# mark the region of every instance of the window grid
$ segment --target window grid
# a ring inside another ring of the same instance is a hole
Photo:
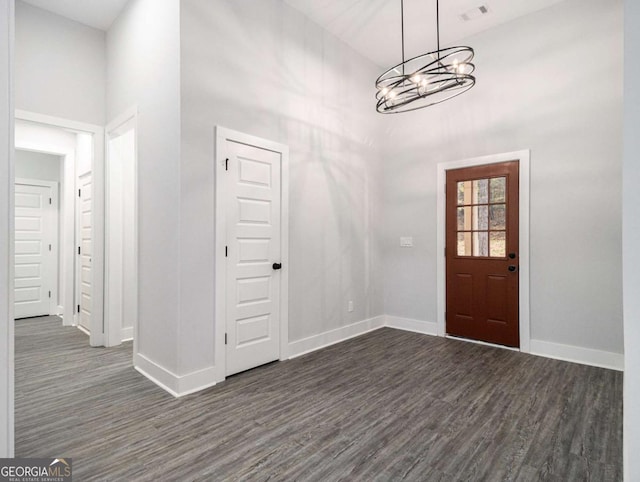
[[[473,257],[506,258],[506,220],[507,216],[506,177],[497,177],[457,182],[457,252],[458,256]]]

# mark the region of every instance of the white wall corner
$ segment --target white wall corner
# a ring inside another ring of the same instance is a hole
[[[184,375],[177,375],[152,361],[143,355],[138,353],[134,355],[134,368],[140,373],[173,396],[177,398],[203,390],[216,384],[216,372],[215,367],[210,367]]]
[[[532,339],[530,342],[530,354],[560,360],[587,365],[620,371],[624,371],[624,355],[622,354],[569,345],[561,344],[545,341]]]
[[[385,316],[381,315],[344,326],[322,333],[291,342],[288,346],[289,359],[294,358],[347,340],[381,328],[385,326]]]
[[[424,334],[435,336],[438,336],[438,323],[433,322],[424,321],[394,316],[385,315],[385,324],[384,326],[392,328]]]

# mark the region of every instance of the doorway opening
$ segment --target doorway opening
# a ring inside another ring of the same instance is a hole
[[[438,336],[452,335],[470,340],[517,348],[523,352],[530,352],[529,305],[529,164],[530,154],[528,150],[512,152],[438,164],[437,221],[437,239],[439,256],[437,260]],[[506,213],[510,205],[517,210],[517,215]],[[504,170],[504,166],[511,166],[512,171]]]
[[[227,376],[274,361],[287,359],[288,329],[288,147],[281,144],[223,128],[216,127],[216,198],[215,202],[216,222],[215,347],[216,381],[222,381]]]
[[[15,122],[16,170],[15,187],[16,191],[15,232],[16,239],[15,270],[19,277],[16,281],[14,306],[16,317],[55,315],[61,317],[63,325],[77,327],[89,335],[90,346],[102,346],[104,333],[102,304],[103,278],[103,203],[100,198],[103,192],[103,129],[99,127],[17,110]]]
[[[446,189],[446,334],[511,347],[519,349],[518,289],[519,218],[518,199],[518,177],[519,165],[517,161],[447,170]]]
[[[105,301],[105,346],[115,346],[125,341],[133,340],[135,354],[137,345],[138,300],[138,283],[137,176],[137,108],[132,108],[111,122],[106,129],[106,218]]]

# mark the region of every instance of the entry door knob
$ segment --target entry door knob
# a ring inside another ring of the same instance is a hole
[[[517,270],[517,266],[513,265],[509,265],[508,267],[508,271],[513,272],[515,272]]]
[[[282,268],[282,264],[280,263],[273,263],[272,267],[274,271],[275,270],[280,270]]]

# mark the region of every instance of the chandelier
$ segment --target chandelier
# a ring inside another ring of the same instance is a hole
[[[476,67],[472,62],[474,55],[474,51],[471,47],[463,46],[440,48],[439,0],[436,0],[436,20],[437,50],[405,60],[404,23],[404,0],[401,1],[402,62],[383,73],[376,81],[376,108],[378,112],[386,114],[412,111],[440,103],[459,95],[470,89],[475,85],[476,79],[472,74]]]

